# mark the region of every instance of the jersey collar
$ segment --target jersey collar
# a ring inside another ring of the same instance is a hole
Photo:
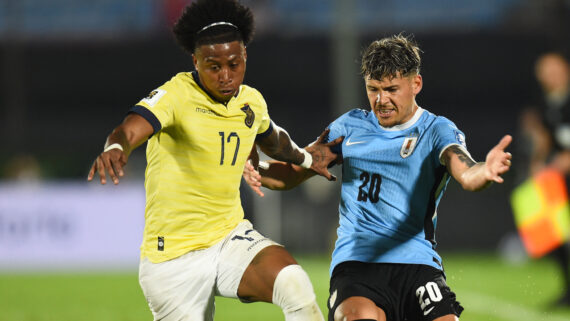
[[[212,95],[208,92],[201,82],[198,74],[197,71],[192,71],[191,74],[194,80],[197,84],[202,90],[205,93],[213,100],[224,105],[226,105],[230,102],[222,102],[218,100]],[[236,99],[239,94],[241,90],[241,85],[238,89],[238,90],[234,96]]]

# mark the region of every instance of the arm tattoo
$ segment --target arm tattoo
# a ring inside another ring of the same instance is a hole
[[[259,142],[263,152],[272,158],[279,160],[296,164],[300,164],[304,158],[303,154],[293,147],[293,143],[290,137],[286,131],[282,129],[277,127],[268,137],[263,139]]]
[[[465,164],[470,168],[476,164],[473,160],[469,155],[465,153],[465,151],[458,146],[457,145],[453,145],[449,147],[449,150],[458,156],[459,160]],[[446,166],[449,167],[450,162],[451,158],[449,154],[447,152],[446,155]]]

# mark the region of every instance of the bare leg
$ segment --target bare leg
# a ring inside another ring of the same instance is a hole
[[[292,257],[290,253],[281,246],[273,245],[265,248],[258,253],[246,269],[243,275],[238,288],[238,296],[249,301],[260,301],[272,303],[273,287],[275,280],[279,272],[285,267],[292,264],[297,264],[296,260]]]
[[[355,297],[350,297],[343,301],[337,308],[334,313],[334,321],[350,321],[362,319],[368,319],[382,321],[386,321],[386,317],[385,312],[381,309],[371,300],[367,298],[359,296],[353,296]]]
[[[252,301],[259,301],[270,302],[279,306],[283,311],[286,321],[324,321],[323,315],[316,302],[316,298],[312,285],[306,272],[302,269],[288,252],[282,246],[269,246],[258,253],[250,264],[246,269],[238,287],[238,297]]]

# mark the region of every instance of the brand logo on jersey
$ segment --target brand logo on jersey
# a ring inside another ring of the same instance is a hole
[[[245,121],[244,120],[245,124],[248,128],[251,128],[254,122],[255,118],[255,114],[248,104],[247,103],[240,109],[246,114]]]
[[[456,139],[462,146],[466,146],[465,137],[464,135],[459,132],[455,130],[454,129]]]
[[[346,143],[346,146],[349,146],[357,144],[365,143],[367,141],[351,141],[351,138],[349,138]]]
[[[400,152],[400,154],[402,158],[406,158],[411,155],[415,148],[418,139],[418,135],[415,135],[410,137],[406,137],[402,145]]]
[[[154,106],[166,93],[166,91],[162,89],[155,89],[145,98],[141,101],[152,107],[154,107]]]

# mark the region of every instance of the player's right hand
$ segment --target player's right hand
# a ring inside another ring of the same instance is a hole
[[[127,157],[123,151],[117,148],[110,150],[106,152],[102,152],[97,158],[92,165],[88,175],[88,181],[91,181],[95,175],[96,171],[99,175],[101,184],[106,184],[106,173],[108,173],[111,179],[116,186],[119,182],[119,177],[125,176],[124,175],[123,167],[127,164]]]
[[[325,177],[330,181],[336,181],[336,176],[332,175],[328,170],[331,164],[333,164],[341,162],[339,155],[331,151],[331,147],[335,146],[343,142],[344,137],[339,137],[332,141],[327,143],[323,143],[328,135],[331,129],[326,128],[316,141],[305,148],[309,152],[313,158],[313,162],[310,169],[314,171],[318,174]]]

